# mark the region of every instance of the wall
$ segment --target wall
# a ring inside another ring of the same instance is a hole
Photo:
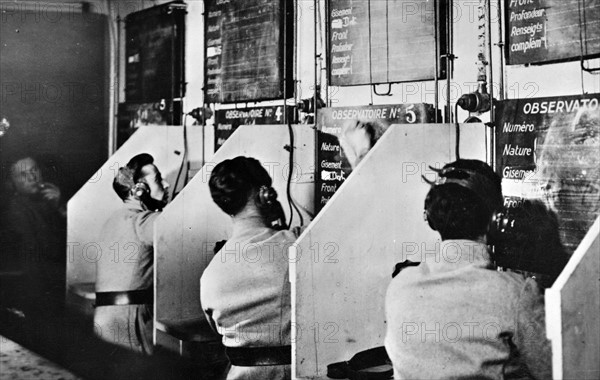
[[[579,70],[579,61],[539,66],[506,66],[503,75],[505,81],[503,93],[509,98],[579,94],[583,87],[587,93],[600,92],[600,77]],[[475,90],[477,74],[478,7],[480,0],[456,0],[453,5],[454,51],[456,56],[454,76],[450,87],[444,80],[439,83],[440,96],[439,103],[442,107],[446,100],[446,88],[451,87],[450,98],[453,105],[461,94]],[[109,131],[109,139],[113,137],[115,101],[124,100],[124,36],[122,20],[130,13],[168,2],[167,0],[128,0],[124,1],[90,0],[90,4],[95,12],[109,15],[111,41],[111,61],[119,60],[120,79],[113,75],[110,79],[111,89],[119,88],[110,100],[111,127]],[[203,0],[188,0],[186,42],[186,67],[187,91],[184,101],[184,111],[188,111],[203,104],[203,14]],[[387,97],[373,96],[369,86],[344,87],[323,87],[328,95],[329,104],[333,106],[351,105],[434,102],[434,83],[430,81],[392,85],[392,96]],[[296,59],[297,99],[311,97],[314,89],[315,58],[314,25],[314,0],[296,0]],[[319,6],[317,53],[324,57],[324,0],[318,0]],[[500,69],[501,54],[498,47],[494,45],[492,58],[495,95],[499,99]],[[498,18],[498,5],[500,1],[492,0],[492,44],[499,42]],[[22,4],[43,4],[48,7],[54,4],[61,7],[79,3],[74,0],[51,0],[41,3],[34,0],[23,0]],[[213,128],[206,128],[206,150],[209,157],[212,150]],[[464,120],[469,114],[461,110],[457,119]],[[120,52],[116,50],[116,35],[120,35]],[[600,59],[591,61],[592,66],[600,66]],[[326,83],[324,70],[318,82]],[[16,2],[2,2],[4,8]],[[325,60],[319,63],[319,68],[325,68]],[[122,30],[119,34],[117,26]],[[483,115],[484,119],[490,116]]]
[[[10,161],[23,152],[36,156],[45,168],[44,179],[60,186],[63,193],[63,198],[67,199],[93,174],[107,157],[109,106],[109,35],[106,15],[83,11],[79,4],[57,4],[42,2],[2,2],[1,7],[0,58],[1,103],[2,115],[10,121],[11,127],[1,141],[0,151],[3,161]]]
[[[493,45],[491,62],[493,67],[494,94],[497,99],[504,95],[508,98],[569,95],[582,93],[582,85],[588,93],[600,92],[600,79],[589,73],[581,73],[578,62],[559,63],[540,66],[505,66],[504,75],[504,91],[500,92],[500,67],[501,53],[498,46]],[[453,5],[454,53],[458,58],[454,61],[454,74],[450,85],[445,81],[439,81],[439,104],[442,108],[447,101],[446,88],[450,88],[450,99],[452,106],[461,94],[476,90],[477,69],[479,10],[480,0],[456,0]],[[353,105],[434,102],[434,81],[392,84],[392,96],[373,96],[370,86],[334,87],[324,88],[328,95],[328,101],[331,106],[344,106]],[[295,68],[297,84],[297,99],[312,97],[315,79],[315,35],[314,0],[296,0],[296,59]],[[188,111],[203,104],[203,72],[204,68],[203,55],[203,2],[199,0],[189,0],[187,20],[186,67],[187,91],[184,103],[184,110]],[[325,24],[324,0],[319,0],[317,43],[317,51],[324,59]],[[492,43],[496,45],[499,41],[498,5],[501,1],[491,0]],[[320,76],[319,83],[326,84],[326,73],[325,60],[320,60],[319,65]],[[207,144],[206,149],[209,154],[212,150],[212,129],[208,127]],[[140,8],[165,3],[166,1],[144,1]],[[470,115],[465,111],[459,110],[458,120],[463,120]],[[120,16],[123,17],[130,11],[119,5]],[[594,59],[591,65],[600,66],[600,59]],[[490,116],[485,114],[481,117],[485,120]],[[228,105],[221,108],[231,108],[235,105]],[[123,89],[121,85],[121,100],[123,97]],[[382,85],[379,91],[385,90]]]

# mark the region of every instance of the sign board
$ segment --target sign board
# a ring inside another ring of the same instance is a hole
[[[252,101],[280,99],[284,97],[284,86],[290,95],[293,89],[292,72],[293,22],[293,6],[291,0],[205,0],[205,91],[207,103],[230,103]],[[284,79],[288,81],[285,87]]]
[[[133,13],[127,16],[125,23],[126,27],[126,79],[125,84],[126,102],[131,103],[146,103],[157,102],[163,99],[176,99],[184,96],[185,73],[184,66],[184,42],[186,5],[179,0]]]
[[[433,122],[435,116],[432,104],[418,104],[406,104],[367,106],[327,108],[320,109],[318,113],[316,150],[317,156],[315,208],[318,213],[349,176],[360,157],[368,151],[391,124],[399,124],[426,123]]]
[[[506,55],[508,64],[524,64],[571,60],[600,55],[600,28],[597,23],[600,18],[600,1],[596,0],[506,0],[505,12],[506,28]]]
[[[353,0],[330,0],[328,4],[329,29],[328,38],[329,75],[331,86],[365,85],[363,84],[431,80],[435,78],[436,46],[435,35],[437,31],[438,56],[445,54],[445,24],[446,20],[444,7],[437,6],[440,2],[433,1]],[[438,77],[445,77],[443,62],[440,62]]]
[[[250,125],[255,124],[259,125],[278,124],[285,124],[285,116],[283,106],[265,106],[267,107],[241,108],[222,110],[215,111],[215,151],[218,150],[240,125]],[[290,106],[289,112],[293,112]]]
[[[519,207],[522,199],[540,199],[557,215],[561,241],[568,253],[572,254],[599,214],[600,208],[600,125],[600,93],[587,95],[507,100],[497,103],[496,120],[496,170],[501,175],[506,208]]]

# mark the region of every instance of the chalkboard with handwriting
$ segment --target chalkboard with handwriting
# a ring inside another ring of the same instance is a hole
[[[438,69],[438,77],[443,78],[445,74],[444,60],[438,60],[446,51],[445,37],[446,9],[438,4],[446,2],[432,1],[355,0],[329,0],[328,5],[328,51],[330,84],[337,86],[343,86],[428,80],[435,79],[436,59],[440,63]]]
[[[561,240],[568,253],[573,253],[586,233],[600,213],[600,122],[600,94],[585,94],[587,95],[506,100],[496,103],[496,170],[501,176],[506,209],[520,207],[523,199],[540,199],[557,215]]]
[[[279,99],[284,97],[284,89],[288,96],[293,93],[292,69],[293,35],[293,5],[291,0],[205,0],[205,93],[207,103],[229,103]]]
[[[179,1],[175,1],[130,14],[125,20],[126,30],[126,80],[125,85],[126,99],[127,103],[148,103],[168,99],[180,98],[184,96],[184,62],[185,4]]]
[[[505,0],[506,38],[506,55],[508,64],[524,64],[571,60],[600,56],[600,0]]]

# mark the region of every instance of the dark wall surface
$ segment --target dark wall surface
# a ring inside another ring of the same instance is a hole
[[[103,15],[82,12],[73,8],[65,9],[34,8],[26,10],[19,9],[3,12],[0,21],[0,79],[1,85],[0,114],[10,121],[11,126],[6,135],[0,139],[0,152],[3,170],[3,180],[7,175],[6,164],[21,152],[30,152],[37,157],[44,168],[45,180],[60,185],[65,200],[77,191],[80,186],[88,180],[107,158],[109,88],[108,71],[108,18]]]

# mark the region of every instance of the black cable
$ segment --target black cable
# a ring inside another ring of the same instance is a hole
[[[389,58],[389,2],[386,1],[386,79],[388,83],[390,81],[389,76],[390,63]]]
[[[455,146],[455,159],[458,160],[460,159],[459,147],[460,145],[460,126],[458,120],[457,111],[458,113],[458,103],[459,102],[455,103],[454,115],[455,121],[455,131],[456,139]]]
[[[293,200],[291,193],[291,181],[293,173],[294,165],[294,134],[292,126],[289,121],[287,122],[290,139],[289,158],[289,172],[286,189],[290,213],[290,220],[288,225],[288,229],[291,228],[292,223],[293,219],[293,210],[295,210],[300,220],[300,226],[304,225],[304,220],[301,212]]]
[[[293,131],[291,125],[288,120],[287,126],[290,138],[289,157],[289,172],[287,181],[286,186],[286,193],[288,200],[289,211],[290,215],[290,219],[288,225],[288,229],[291,228],[292,223],[293,219],[293,209],[291,195],[291,180],[293,168],[293,150],[294,136]]]
[[[172,199],[174,199],[178,195],[177,188],[183,169],[187,162],[187,145],[188,147],[187,138],[187,128],[186,124],[187,118],[187,113],[185,113],[183,123],[183,155],[179,170],[176,179],[173,190],[173,194]],[[186,173],[185,181],[187,181],[188,173]]]
[[[370,105],[373,105],[373,88],[374,88],[372,76],[372,45],[371,41],[372,37],[371,30],[371,2],[372,1],[368,0],[368,26],[369,24],[368,33],[368,37],[369,41],[368,45],[369,51],[369,73],[370,95],[370,101],[371,99]]]
[[[579,28],[580,56],[580,65],[582,74],[583,76],[583,71],[594,74],[600,70],[600,68],[593,68],[585,67],[584,60],[584,39],[583,34],[585,28],[585,38],[587,38],[587,22],[586,15],[584,7],[582,13],[582,0],[578,0],[578,6]],[[587,41],[585,41],[585,55],[587,55]],[[582,82],[582,92],[585,93],[583,86],[583,79]],[[583,19],[581,18],[583,14]]]

